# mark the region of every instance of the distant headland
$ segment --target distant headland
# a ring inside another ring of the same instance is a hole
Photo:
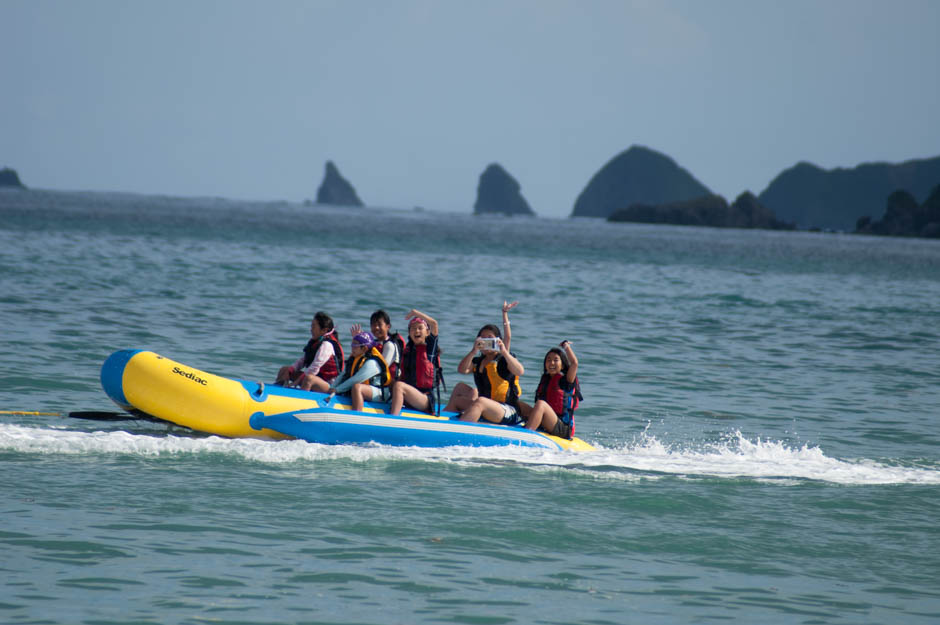
[[[725,228],[794,229],[795,225],[778,220],[772,211],[761,204],[751,192],[744,192],[730,206],[723,196],[714,194],[688,200],[658,204],[634,204],[627,208],[616,210],[608,217],[608,221],[719,227]]]
[[[647,147],[635,145],[616,155],[593,175],[575,201],[571,217],[600,217],[611,221],[740,228],[826,230],[885,235],[935,237],[940,235],[940,157],[908,161],[899,164],[879,163],[859,165],[855,168],[826,170],[803,161],[780,173],[759,196],[745,190],[731,203],[716,194],[668,156]],[[492,163],[480,174],[473,214],[536,215],[522,194],[520,183],[498,163]],[[343,178],[332,161],[327,161],[324,176],[317,195],[317,203],[350,206],[363,206],[352,184]]]
[[[603,217],[613,221],[629,221],[726,227],[851,231],[855,230],[873,234],[904,234],[912,236],[935,236],[927,225],[935,222],[928,195],[940,182],[940,157],[907,161],[899,164],[879,163],[865,164],[849,169],[825,170],[809,163],[802,162],[782,172],[757,197],[747,191],[729,205],[668,156],[642,146],[633,146],[610,160],[590,180],[575,202],[571,217]],[[892,196],[884,221],[873,221],[871,216],[881,214],[887,197]],[[895,192],[905,192],[907,196],[895,196]],[[858,220],[868,218],[864,225]]]
[[[867,215],[857,221],[855,232],[859,234],[870,234],[892,236],[909,236],[929,238],[940,238],[940,185],[937,185],[926,200],[920,206],[913,195],[905,190],[898,190],[888,196],[886,208],[882,219],[874,221]]]
[[[906,191],[918,201],[924,201],[933,188],[940,183],[940,157],[912,160],[897,164],[881,163],[862,164],[850,169],[841,168],[826,170],[809,163],[801,162],[778,175],[758,197],[761,202],[773,210],[783,219],[793,221],[801,230],[814,228],[847,231],[852,231],[860,217],[881,215],[888,196],[899,190]]]
[[[730,204],[670,157],[645,146],[633,145],[608,161],[590,179],[576,199],[570,216],[602,218],[615,221],[745,228],[823,230],[895,236],[939,237],[940,225],[940,156],[897,163],[865,163],[852,168],[825,169],[803,161],[779,173],[758,196],[746,190]],[[520,183],[498,163],[488,165],[479,178],[473,214],[536,215],[535,211],[522,195]],[[353,185],[342,176],[334,163],[328,160],[315,198],[318,204],[360,207],[364,205]],[[14,168],[0,169],[0,188],[26,189]]]

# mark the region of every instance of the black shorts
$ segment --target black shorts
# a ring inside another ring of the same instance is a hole
[[[417,408],[409,404],[409,407],[424,412],[428,414],[434,414],[435,403],[434,390],[435,389],[427,390],[415,387],[419,391],[427,398],[428,402],[428,408]]]
[[[559,418],[550,434],[561,438],[570,439],[572,438],[572,430],[571,426],[565,423]]]

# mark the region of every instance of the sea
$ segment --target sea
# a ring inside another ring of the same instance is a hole
[[[880,624],[940,623],[940,240],[610,223],[595,219],[481,217],[407,207],[360,208],[115,193],[6,190],[0,197],[0,620],[10,624],[580,624],[588,625],[705,623]],[[547,349],[567,338],[578,356],[583,396],[575,433],[597,449],[586,453],[517,448],[328,446],[298,441],[227,439],[142,420],[92,420],[69,417],[73,411],[120,412],[100,388],[100,366],[116,349],[146,349],[216,375],[268,382],[300,354],[315,311],[330,313],[343,335],[382,307],[401,331],[412,307],[438,320],[447,387],[473,380],[455,371],[482,324],[499,323],[503,301],[519,301],[511,313],[513,350],[524,366],[523,393],[532,397]]]

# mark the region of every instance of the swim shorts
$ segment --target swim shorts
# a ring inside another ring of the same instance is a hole
[[[502,420],[500,421],[500,425],[518,425],[524,421],[517,408],[508,404],[501,403],[504,413]]]
[[[572,439],[572,431],[571,426],[565,423],[561,419],[557,419],[556,423],[553,429],[550,433],[551,434],[558,437],[568,439]]]

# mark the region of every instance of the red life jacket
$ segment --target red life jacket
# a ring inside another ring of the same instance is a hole
[[[579,382],[576,378],[567,392],[560,387],[561,381],[566,377],[562,374],[551,375],[544,373],[535,394],[536,401],[541,400],[546,401],[558,417],[565,423],[571,426],[573,433],[574,427],[573,413],[579,405],[579,401],[583,398],[580,392]]]
[[[335,337],[335,329],[317,339],[310,339],[304,349],[304,360],[303,367],[306,368],[312,363],[322,343],[326,341],[332,344],[334,351],[334,357],[328,360],[320,369],[317,375],[323,379],[328,381],[339,376],[343,369],[344,355],[342,347]]]
[[[437,385],[437,372],[440,366],[440,362],[435,340],[430,355],[428,351],[428,343],[416,345],[410,339],[402,352],[401,361],[400,379],[406,383],[424,392],[430,391]]]

